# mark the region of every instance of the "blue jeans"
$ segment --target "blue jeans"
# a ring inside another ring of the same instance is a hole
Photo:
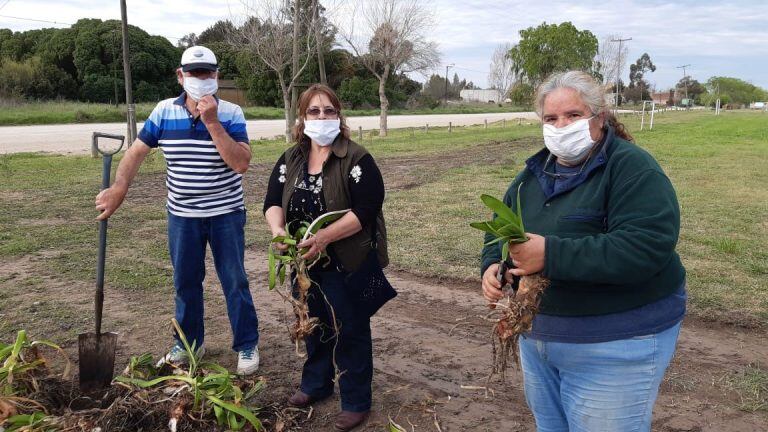
[[[356,412],[364,412],[370,410],[372,402],[373,353],[369,315],[360,312],[347,292],[344,282],[345,273],[334,271],[310,272],[310,278],[320,286],[313,283],[308,295],[308,304],[310,315],[319,319],[321,326],[306,338],[307,356],[303,369],[301,384],[301,391],[317,399],[331,395],[334,387],[334,374],[333,355],[335,350],[337,367],[341,373],[339,380],[339,388],[342,410]],[[334,328],[328,303],[332,306],[339,329],[338,345]]]
[[[232,350],[241,351],[256,346],[259,340],[258,321],[244,266],[244,236],[245,212],[241,210],[217,216],[200,218],[184,217],[168,214],[168,237],[170,256],[174,270],[175,302],[176,307],[175,315],[190,344],[195,340],[198,347],[204,343],[204,320],[203,281],[205,277],[205,265],[206,245],[210,244],[215,266],[225,297],[229,319],[233,336]]]
[[[546,342],[520,337],[520,349],[526,400],[535,417],[537,428],[540,432],[561,431],[566,432],[631,431],[650,431],[653,407],[663,375],[673,356],[681,323],[656,334],[600,343],[568,343]]]

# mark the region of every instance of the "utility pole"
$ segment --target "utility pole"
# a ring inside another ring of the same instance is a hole
[[[128,28],[127,19],[126,0],[121,0],[122,36],[123,61],[127,111],[128,147],[133,143],[137,136],[136,127],[136,121],[135,106],[133,102],[132,91],[132,82],[130,66],[130,61],[128,39]]]
[[[449,83],[448,76],[448,72],[449,68],[453,67],[456,65],[452,63],[453,64],[446,65],[445,82],[444,97],[444,101],[445,105],[447,105],[447,101],[448,83]]]
[[[687,75],[686,72],[686,68],[691,66],[691,64],[688,64],[676,67],[676,68],[680,69],[681,67],[683,70],[683,80],[685,91],[685,97],[687,101],[688,104],[690,104],[690,101],[688,101],[687,82],[688,80],[686,79]]]
[[[617,62],[616,73],[616,85],[615,104],[614,113],[618,112],[619,98],[619,85],[620,75],[622,63],[621,64],[622,43],[625,41],[631,41],[633,38],[628,38],[624,39],[618,38],[620,39],[611,39],[612,42],[619,42],[619,47],[617,56],[618,56]]]

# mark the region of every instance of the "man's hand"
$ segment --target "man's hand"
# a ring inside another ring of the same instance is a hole
[[[529,240],[523,243],[510,244],[509,251],[512,261],[516,268],[512,269],[511,273],[516,276],[522,276],[537,273],[544,269],[545,261],[545,238],[539,235],[530,233],[525,233]]]
[[[197,104],[197,109],[200,114],[200,118],[206,126],[217,123],[219,122],[217,113],[218,107],[216,100],[213,96],[206,95],[199,100]]]
[[[119,207],[122,203],[127,193],[127,189],[123,189],[113,185],[112,187],[102,190],[96,197],[95,202],[97,210],[101,211],[101,214],[95,219],[99,220],[103,220],[111,216]]]

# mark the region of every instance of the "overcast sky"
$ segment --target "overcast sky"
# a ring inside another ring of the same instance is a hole
[[[490,59],[496,45],[505,42],[517,43],[521,29],[541,24],[570,21],[580,30],[589,29],[601,41],[606,35],[617,34],[629,39],[629,55],[624,67],[623,80],[627,80],[628,66],[646,51],[658,68],[646,77],[661,90],[672,87],[684,74],[677,66],[688,64],[687,73],[702,82],[715,75],[738,77],[768,90],[768,0],[681,0],[671,1],[649,0],[578,1],[568,0],[431,0],[437,23],[431,37],[439,44],[444,64],[456,64],[451,71],[481,86],[486,86]],[[166,36],[174,45],[180,36],[193,32],[198,34],[217,21],[241,15],[243,9],[238,0],[127,0],[129,23],[139,26],[151,34]],[[47,27],[65,27],[81,18],[120,19],[119,0],[0,0],[0,28],[9,28],[16,31]],[[52,21],[56,23],[21,20],[16,18]],[[434,72],[444,75],[444,66]]]

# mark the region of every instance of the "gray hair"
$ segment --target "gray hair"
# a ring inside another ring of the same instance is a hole
[[[584,72],[573,70],[574,71],[561,72],[550,75],[538,88],[536,93],[535,104],[536,111],[540,118],[542,117],[544,101],[547,96],[554,91],[561,88],[569,88],[575,90],[580,96],[584,104],[588,106],[592,114],[598,114],[605,110],[605,95],[604,90],[595,80],[592,76]]]

